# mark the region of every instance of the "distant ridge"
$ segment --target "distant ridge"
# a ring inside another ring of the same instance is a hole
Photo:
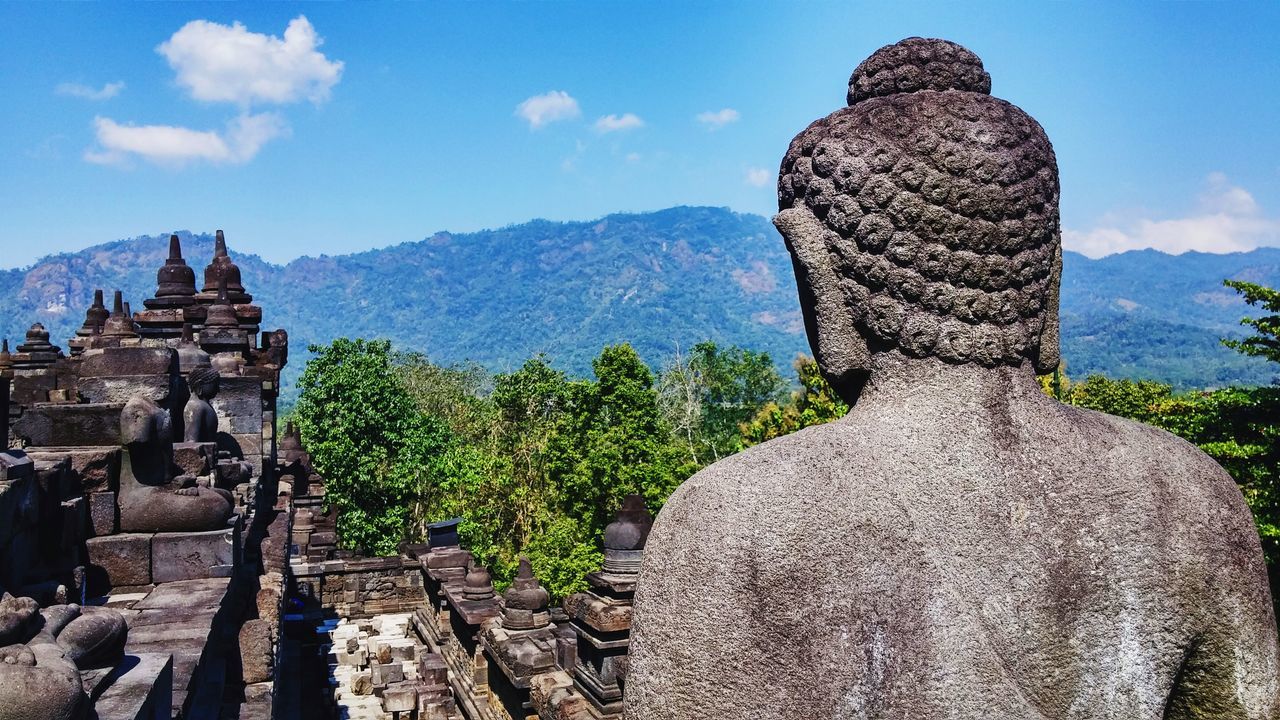
[[[765,217],[709,207],[678,207],[649,213],[617,214],[586,222],[535,221],[477,233],[438,233],[419,241],[342,256],[303,257],[280,267],[235,250],[235,228],[227,228],[231,256],[241,268],[247,289],[264,308],[264,328],[289,328],[292,351],[285,392],[306,364],[306,345],[344,336],[389,337],[398,348],[422,350],[437,361],[475,360],[494,370],[513,369],[534,353],[545,351],[556,365],[576,374],[589,374],[590,361],[604,344],[628,340],[655,366],[676,350],[706,339],[768,351],[781,366],[807,348],[789,258],[780,237]],[[1064,355],[1072,378],[1099,371],[1112,376],[1157,379],[1183,388],[1272,382],[1276,370],[1219,346],[1218,338],[1241,333],[1237,322],[1248,309],[1221,281],[1229,277],[1280,287],[1280,248],[1262,248],[1246,253],[1169,255],[1145,249],[1093,260],[1072,252],[1064,253],[1063,316]],[[155,291],[155,271],[166,257],[167,235],[120,240],[44,258],[26,269],[0,271],[0,335],[18,343],[32,322],[42,321],[63,344],[80,324],[94,288],[119,289],[137,306]],[[181,233],[185,258],[199,275],[212,253],[212,235]]]

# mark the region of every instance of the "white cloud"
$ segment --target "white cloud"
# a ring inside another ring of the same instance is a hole
[[[192,20],[156,48],[177,74],[176,81],[198,100],[216,102],[231,102],[246,107],[255,102],[279,104],[290,103],[305,99],[317,104],[329,98],[332,87],[340,81],[344,65],[341,61],[331,61],[317,49],[323,42],[307,19],[301,15],[289,22],[282,38],[249,31],[243,24],[224,25],[204,20]]]
[[[1265,216],[1254,198],[1247,190],[1231,184],[1223,173],[1215,172],[1206,177],[1205,189],[1199,197],[1195,212],[1186,217],[1170,219],[1135,218],[1111,221],[1087,231],[1063,230],[1063,247],[1094,258],[1130,250],[1151,248],[1172,254],[1179,254],[1189,251],[1224,253],[1250,250],[1262,245],[1280,245],[1280,220]]]
[[[121,81],[106,83],[99,89],[77,83],[61,83],[55,88],[55,92],[60,95],[96,101],[103,101],[117,96],[125,87],[125,83]]]
[[[628,163],[635,163],[639,162],[642,158],[641,154],[634,152],[626,154],[625,158]]]
[[[530,97],[519,104],[516,109],[515,115],[524,119],[530,124],[531,129],[538,129],[552,122],[574,119],[580,117],[581,113],[577,100],[564,91],[551,91],[544,94]]]
[[[747,184],[756,187],[764,187],[769,184],[772,175],[766,170],[761,168],[751,167],[746,170],[744,180]]]
[[[740,114],[737,110],[730,108],[725,108],[718,111],[709,111],[700,113],[696,116],[696,120],[710,130],[717,130],[740,119]]]
[[[620,116],[613,114],[600,117],[595,123],[594,127],[597,132],[604,133],[636,129],[644,126],[644,121],[639,117],[632,113],[626,113]]]
[[[162,125],[122,125],[108,118],[96,117],[94,123],[98,147],[85,152],[85,159],[96,164],[124,164],[134,156],[158,165],[176,167],[197,161],[204,161],[213,164],[243,164],[253,158],[268,141],[289,134],[288,125],[275,113],[254,114],[243,114],[230,121],[223,132],[194,130],[186,127]]]

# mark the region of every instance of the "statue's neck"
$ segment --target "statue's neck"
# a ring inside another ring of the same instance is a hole
[[[1041,390],[1029,361],[1016,366],[985,367],[976,363],[950,364],[936,358],[910,358],[894,351],[874,355],[871,374],[855,404],[855,414],[876,409],[926,403],[940,412],[982,412],[995,406],[1042,404],[1052,401]]]

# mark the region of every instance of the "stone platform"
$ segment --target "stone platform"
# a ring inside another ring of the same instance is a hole
[[[93,700],[96,720],[167,720],[171,717],[173,688],[173,657],[166,653],[126,653],[125,657],[113,668],[84,674],[86,691]]]
[[[224,659],[228,643],[224,604],[231,582],[229,578],[207,578],[163,583],[146,592],[121,593],[107,596],[107,605],[116,608],[125,616],[129,629],[125,651],[127,655],[172,655],[172,692],[168,717],[198,718],[205,715],[216,718],[225,679]]]

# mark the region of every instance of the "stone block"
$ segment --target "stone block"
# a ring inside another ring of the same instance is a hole
[[[105,689],[93,704],[93,716],[100,720],[169,720],[172,712],[173,682],[173,660],[171,655],[160,653],[130,653],[116,666],[103,684]]]
[[[98,537],[110,535],[117,533],[119,529],[118,516],[118,511],[115,492],[96,492],[88,495],[90,524],[93,536]]]
[[[168,375],[177,371],[177,351],[163,347],[143,347],[139,346],[96,349],[88,350],[80,356],[79,376],[82,380],[86,378],[97,378]]]
[[[415,643],[411,640],[407,638],[397,638],[382,641],[382,644],[388,648],[390,655],[393,660],[406,661],[416,661],[417,657],[417,649]]]
[[[385,687],[392,683],[404,681],[403,667],[399,662],[387,663],[389,664],[375,663],[371,665],[371,679],[375,687]]]
[[[221,377],[219,392],[211,402],[219,418],[219,430],[225,432],[257,433],[261,437],[262,419],[262,389],[260,379],[249,377]],[[235,431],[234,427],[242,428]]]
[[[412,712],[417,709],[417,683],[407,681],[392,684],[384,689],[382,695],[382,705],[385,712],[402,713]]]
[[[273,618],[278,616],[280,612],[282,595],[280,587],[274,585],[261,587],[255,596],[255,601],[258,617],[263,618]]]
[[[150,584],[152,580],[152,533],[122,533],[87,539],[86,543],[89,559],[91,576],[97,571],[105,574],[105,579],[110,586],[134,586]]]
[[[62,458],[70,458],[70,471],[82,493],[117,491],[121,456],[121,451],[117,440],[110,445],[99,446],[46,448],[33,446],[27,449],[28,455],[36,460],[56,460]]]
[[[220,488],[231,490],[248,481],[252,473],[252,466],[248,463],[237,460],[218,460],[214,466],[214,486]]]
[[[354,652],[348,652],[343,648],[335,646],[334,654],[337,661],[341,665],[353,667],[358,669],[364,667],[367,663],[368,658],[367,651],[363,648],[359,648]]]
[[[219,432],[217,437],[220,450],[227,450],[237,457],[241,457],[251,466],[253,475],[260,475],[263,467],[262,446],[262,441],[260,433],[236,433],[230,434],[223,432]]]
[[[0,481],[11,484],[25,478],[34,477],[35,462],[21,450],[13,449],[0,451]]]
[[[371,639],[369,643],[369,651],[371,656],[375,658],[375,662],[379,664],[389,664],[393,662],[392,652],[388,640],[381,638],[376,639]]]
[[[351,680],[352,693],[359,696],[365,696],[372,695],[374,687],[370,673],[356,673]]]
[[[87,404],[55,404],[30,406],[13,425],[12,434],[23,439],[25,445],[48,447],[91,446],[107,446],[118,447],[120,443],[120,415],[124,405],[120,403],[91,403]]]
[[[214,531],[159,533],[155,534],[152,541],[152,576],[154,582],[161,583],[202,578],[229,577],[235,562],[238,539],[238,527]]]
[[[446,661],[440,654],[432,653],[424,653],[418,661],[418,674],[421,681],[429,685],[446,685],[448,681],[447,677],[448,667]]]
[[[437,570],[448,568],[466,568],[473,558],[470,552],[457,547],[446,547],[442,548],[433,548],[427,555],[423,562],[426,569]]]
[[[17,406],[28,407],[36,403],[48,402],[50,392],[57,388],[57,374],[55,370],[49,369],[25,370],[16,373],[12,381],[11,406]]]
[[[211,442],[204,443],[192,442],[173,443],[174,463],[180,468],[182,473],[197,476],[203,476],[211,473],[216,459],[216,444]]]
[[[244,623],[239,632],[239,643],[241,658],[242,678],[244,683],[266,682],[272,678],[274,673],[274,648],[272,638],[272,629],[267,620],[255,619]]]
[[[171,387],[169,375],[138,375],[115,377],[82,377],[78,380],[77,387],[78,393],[91,403],[127,403],[134,395],[141,395],[161,401],[169,396]]]

